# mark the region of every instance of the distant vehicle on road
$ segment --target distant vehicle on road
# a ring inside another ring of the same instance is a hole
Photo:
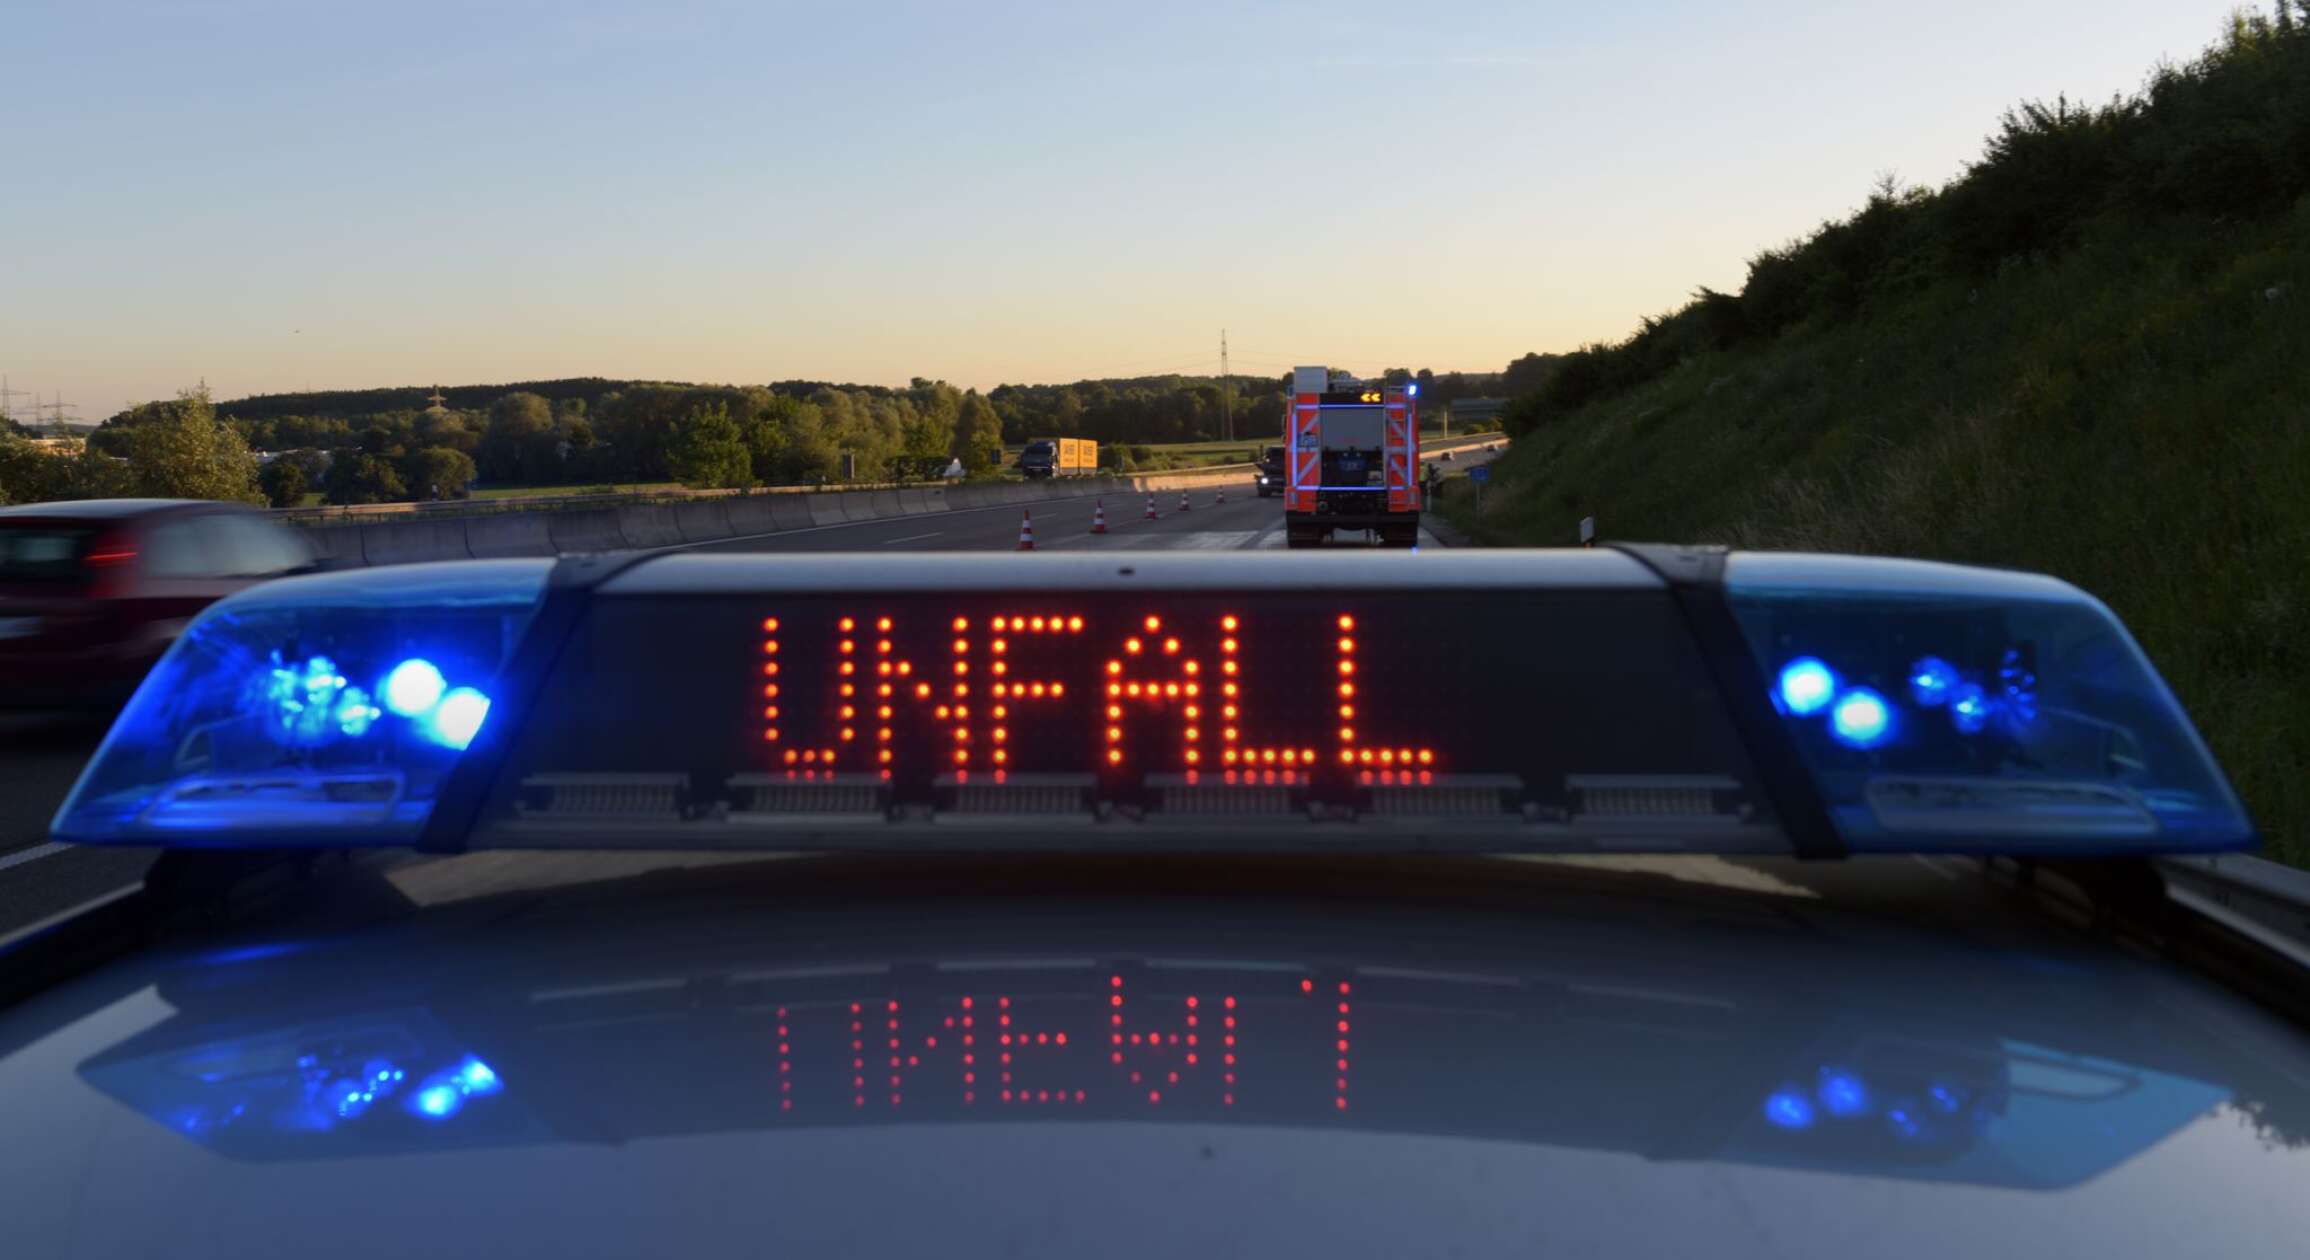
[[[124,701],[191,618],[214,601],[265,579],[317,569],[316,556],[304,539],[252,509],[214,501],[122,499],[34,504],[0,509],[0,710],[99,708]]]
[[[1096,441],[1087,439],[1058,438],[1031,441],[1023,448],[1016,466],[1021,475],[1030,478],[1046,478],[1055,476],[1090,475],[1096,471],[1098,456]]]
[[[1322,366],[1295,367],[1285,433],[1290,459],[1286,487],[1286,545],[1295,549],[1320,545],[1336,531],[1371,531],[1385,547],[1416,546],[1421,509],[1416,385],[1369,384]]]
[[[1285,447],[1281,445],[1272,445],[1265,448],[1255,461],[1257,469],[1257,494],[1262,498],[1282,494],[1286,485]]]

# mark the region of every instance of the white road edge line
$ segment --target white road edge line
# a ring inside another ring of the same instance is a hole
[[[71,846],[53,842],[48,842],[0,856],[0,872],[67,851]]]

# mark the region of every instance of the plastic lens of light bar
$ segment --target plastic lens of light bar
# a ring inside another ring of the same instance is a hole
[[[2254,835],[2239,803],[2180,707],[2115,617],[2093,598],[2053,578],[1903,561],[1737,554],[1727,560],[1728,593],[1759,669],[1846,846],[1855,850],[2091,853],[2224,850],[2249,847]]]
[[[1808,715],[1820,711],[1834,700],[1838,685],[1837,677],[1825,664],[1811,657],[1802,657],[1787,664],[1779,673],[1778,694],[1783,709],[1793,714]]]
[[[408,842],[421,830],[441,782],[490,713],[489,687],[541,595],[549,561],[490,561],[321,575],[268,583],[220,602],[189,627],[132,699],[53,823],[58,838],[97,843],[331,844]]]

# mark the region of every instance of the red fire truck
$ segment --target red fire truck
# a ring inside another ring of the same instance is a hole
[[[1415,385],[1369,385],[1321,366],[1295,368],[1285,434],[1287,473],[1285,516],[1289,548],[1318,546],[1336,531],[1369,531],[1383,546],[1409,546],[1417,544],[1421,502]]]

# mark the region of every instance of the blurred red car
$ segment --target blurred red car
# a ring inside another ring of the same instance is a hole
[[[192,500],[88,500],[0,508],[0,710],[91,708],[123,702],[187,623],[208,604],[258,581],[318,568],[313,550],[298,535],[252,509],[229,503]]]

